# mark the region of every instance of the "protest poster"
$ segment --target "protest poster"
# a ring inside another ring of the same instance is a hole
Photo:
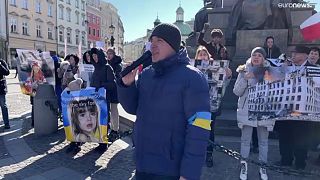
[[[53,59],[51,57],[49,52],[45,52],[39,53],[38,51],[34,50],[27,50],[17,49],[18,59],[17,63],[18,69],[18,76],[20,83],[21,90],[23,94],[34,96],[36,94],[36,90],[39,84],[46,83],[55,86],[54,63]]]
[[[90,85],[92,78],[93,73],[95,68],[94,67],[92,64],[86,64],[80,63],[79,66],[79,75],[80,73],[79,78],[81,78],[83,81],[84,87],[90,87]]]
[[[226,70],[229,66],[229,60],[195,60],[194,62],[194,66],[198,68],[205,76],[207,80],[209,85],[210,103],[210,110],[213,112],[217,111],[220,106],[222,97],[223,97],[228,81],[227,77],[226,76]]]
[[[308,67],[304,66],[300,67],[290,66],[285,66],[283,67],[270,67],[265,69],[263,81],[259,81],[248,89],[248,98],[249,120],[259,120],[261,121],[270,119],[271,120],[287,120],[320,121],[320,67]]]
[[[73,142],[87,142],[108,143],[107,132],[108,116],[108,112],[105,95],[105,88],[100,88],[97,92],[95,88],[89,87],[89,88],[78,90],[80,91],[70,91],[64,90],[61,95],[62,99],[62,106],[63,120],[64,128],[67,140]]]

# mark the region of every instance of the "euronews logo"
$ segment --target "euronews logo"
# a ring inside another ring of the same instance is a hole
[[[287,3],[283,2],[282,4],[281,2],[273,4],[279,8],[289,8],[293,9],[306,8],[314,8],[316,5],[316,3],[306,2],[297,2]]]

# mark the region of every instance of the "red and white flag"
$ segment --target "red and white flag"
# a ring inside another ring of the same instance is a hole
[[[311,41],[315,40],[320,39],[320,14],[319,12],[310,17],[306,20],[300,25],[300,30],[305,41]]]

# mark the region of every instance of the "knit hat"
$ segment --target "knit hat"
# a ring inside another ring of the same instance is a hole
[[[302,53],[309,54],[310,53],[310,49],[308,47],[304,46],[295,46],[295,48],[290,52]]]
[[[150,39],[154,36],[156,36],[163,39],[164,40],[177,52],[179,51],[181,42],[181,35],[180,31],[177,26],[167,23],[162,23],[158,25],[157,25],[152,32]]]
[[[251,52],[251,56],[255,53],[257,52],[262,54],[264,58],[266,58],[266,54],[265,50],[261,47],[258,47],[254,48]]]

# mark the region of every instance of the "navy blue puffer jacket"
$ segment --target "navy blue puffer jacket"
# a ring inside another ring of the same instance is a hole
[[[182,176],[188,179],[200,179],[202,165],[203,165],[210,127],[210,120],[209,91],[207,81],[200,71],[190,65],[185,49],[182,49],[176,54],[164,60],[160,61],[145,69],[140,75],[137,82],[128,87],[118,84],[118,89],[119,101],[128,113],[135,114],[137,118],[134,128],[134,136],[136,164],[137,171],[170,176]]]

